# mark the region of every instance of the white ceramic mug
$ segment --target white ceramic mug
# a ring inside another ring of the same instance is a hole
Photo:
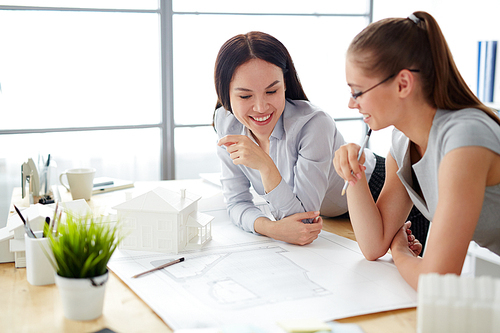
[[[59,176],[59,180],[62,185],[71,193],[73,200],[81,199],[90,200],[92,193],[93,185],[93,181],[96,169],[92,168],[78,168],[76,169],[69,169],[64,172]],[[66,175],[68,182],[67,186],[63,181],[63,176]]]
[[[34,234],[39,238],[30,238],[26,233],[25,236],[26,266],[26,274],[28,282],[32,285],[46,285],[55,283],[55,270],[47,258],[48,254],[51,258],[53,262],[55,262],[49,242],[49,238],[42,238],[43,231],[38,231]]]

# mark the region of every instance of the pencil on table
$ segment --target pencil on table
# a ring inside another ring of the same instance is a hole
[[[151,272],[162,269],[177,263],[184,261],[184,257],[182,257],[180,258],[167,263],[154,268],[138,274],[137,274],[131,277],[133,278],[136,278]]]

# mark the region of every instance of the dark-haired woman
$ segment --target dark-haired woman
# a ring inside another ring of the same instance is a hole
[[[362,166],[355,158],[359,147],[353,144],[345,145],[335,153],[334,165],[340,176],[352,183],[347,192],[351,221],[358,242],[366,258],[374,261],[390,248],[396,266],[407,282],[416,290],[419,275],[431,272],[460,274],[471,239],[500,255],[500,121],[497,114],[481,103],[470,90],[458,71],[443,35],[435,19],[427,12],[416,12],[407,18],[385,19],[371,24],[355,37],[348,49],[346,63],[346,77],[353,94],[348,107],[359,110],[368,126],[375,131],[393,125],[392,148],[386,160],[386,177],[384,186],[376,204],[370,195]],[[413,204],[432,222],[423,258],[417,256],[407,247],[405,217]]]
[[[229,215],[233,223],[247,231],[264,235],[290,243],[304,245],[316,240],[322,227],[322,218],[318,215],[335,216],[344,214],[347,210],[346,199],[341,194],[344,181],[336,173],[332,164],[333,152],[345,143],[332,118],[326,113],[309,102],[304,92],[287,49],[276,38],[261,32],[251,32],[230,38],[220,49],[215,65],[215,83],[218,100],[214,116],[214,125],[219,137],[218,155],[222,163],[221,181]],[[367,177],[373,174],[375,193],[379,191],[385,175],[381,172],[375,177],[376,157],[367,149]],[[269,219],[252,201],[251,187],[266,200],[275,220]]]

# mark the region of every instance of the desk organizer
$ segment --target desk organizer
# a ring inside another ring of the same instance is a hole
[[[417,333],[439,332],[468,333],[479,332],[483,333],[492,332],[500,332],[500,280],[487,276],[475,277],[462,277],[452,274],[440,275],[435,273],[420,275],[418,287],[417,328]]]

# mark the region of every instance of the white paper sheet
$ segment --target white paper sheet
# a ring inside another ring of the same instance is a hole
[[[313,318],[326,321],[363,314],[416,306],[417,294],[402,278],[388,255],[374,262],[367,261],[363,256],[356,242],[327,232],[322,232],[317,240],[306,246],[296,246],[245,232],[231,224],[224,209],[215,204],[209,209],[200,202],[200,206],[204,206],[202,211],[216,217],[212,223],[212,239],[202,250],[183,252],[178,255],[132,251],[117,251],[108,266],[174,330],[217,327],[234,324],[253,325],[269,331],[282,331],[275,325],[278,321],[300,318]],[[185,261],[134,280],[131,276],[179,257],[185,257]]]

